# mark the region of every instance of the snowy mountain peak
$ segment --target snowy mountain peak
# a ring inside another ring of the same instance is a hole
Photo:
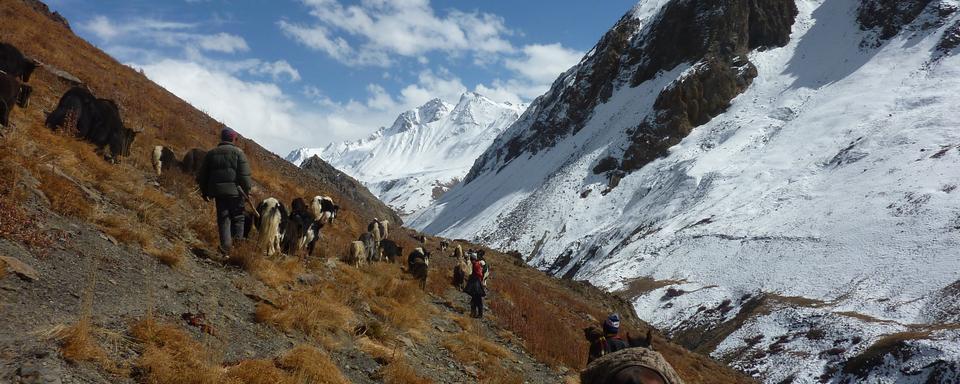
[[[525,106],[497,102],[474,92],[467,92],[462,95],[455,106],[435,98],[417,108],[401,113],[390,128],[379,130],[367,138],[352,142],[332,144],[323,149],[301,149],[293,152],[286,158],[296,164],[316,154],[337,168],[360,180],[376,195],[403,214],[413,213],[423,208],[462,180],[475,158],[505,129],[518,119]]]
[[[436,98],[429,101],[416,109],[420,124],[430,123],[440,119],[452,110],[452,106],[451,105],[438,98]]]

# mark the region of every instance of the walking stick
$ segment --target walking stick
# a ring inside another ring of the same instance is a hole
[[[240,194],[251,208],[253,213],[256,218],[260,218],[260,214],[259,213],[256,209],[248,194],[246,194],[240,186],[237,186],[238,190]]]

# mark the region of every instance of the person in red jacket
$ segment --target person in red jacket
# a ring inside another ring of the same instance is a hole
[[[483,316],[483,298],[486,294],[484,285],[483,284],[483,276],[484,278],[483,266],[479,261],[475,253],[471,253],[470,259],[471,261],[471,273],[466,287],[465,292],[471,296],[471,317],[482,318]]]

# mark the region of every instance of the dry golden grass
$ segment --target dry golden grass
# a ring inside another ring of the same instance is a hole
[[[276,361],[276,365],[291,372],[295,383],[338,384],[348,384],[349,382],[338,368],[326,353],[316,348],[306,345],[300,345],[290,350]]]
[[[39,188],[49,200],[54,211],[66,216],[82,219],[89,219],[92,215],[94,211],[94,207],[85,194],[77,185],[61,176],[57,175],[53,170],[45,167],[40,167],[40,171],[33,174],[40,180]]]
[[[258,304],[255,313],[257,321],[273,325],[285,331],[295,330],[320,340],[337,331],[351,331],[355,315],[342,299],[328,289],[317,287],[307,291],[293,292],[287,292],[280,294],[275,306],[265,303]]]
[[[143,250],[148,254],[154,257],[161,263],[174,268],[184,261],[183,255],[187,252],[181,243],[170,248],[164,248],[162,249],[151,246],[147,247]]]
[[[413,368],[403,359],[397,359],[383,368],[381,372],[383,376],[384,383],[389,384],[432,384],[433,380],[419,376],[414,368]]]
[[[101,230],[115,239],[119,242],[126,244],[135,245],[143,248],[147,248],[151,246],[153,242],[151,233],[147,232],[145,227],[130,222],[129,217],[112,214],[100,213],[94,216],[94,221],[99,225]]]
[[[138,374],[138,381],[153,384],[209,384],[221,382],[222,372],[212,355],[202,345],[181,329],[169,324],[160,324],[149,318],[135,324],[131,330],[132,336],[143,345],[142,353],[134,363],[135,370]]]
[[[456,334],[451,337],[445,338],[442,344],[444,348],[451,352],[456,360],[466,364],[490,365],[499,362],[500,359],[511,357],[512,353],[503,347],[490,341],[478,333],[479,329],[470,320],[458,315],[454,315],[455,322],[463,328],[463,331]]]
[[[369,338],[363,337],[356,342],[359,349],[369,355],[382,364],[389,363],[399,358],[404,358],[404,351],[395,348],[391,348],[375,340]]]

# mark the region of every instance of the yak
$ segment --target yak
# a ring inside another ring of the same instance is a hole
[[[154,147],[151,160],[155,171],[158,177],[162,175],[162,171],[171,169],[175,167],[179,167],[179,163],[174,152],[168,147],[158,145]]]
[[[419,281],[420,288],[425,290],[428,274],[429,266],[430,252],[426,251],[421,247],[418,247],[408,255],[407,266],[408,264],[408,272],[412,274],[415,279]]]
[[[30,76],[36,68],[39,63],[23,55],[21,51],[12,45],[7,43],[0,43],[0,70],[18,79],[24,83],[29,82]]]
[[[275,198],[271,197],[263,200],[257,207],[259,218],[254,220],[258,230],[258,245],[260,249],[266,251],[267,255],[273,255],[281,251],[281,245],[285,232],[287,216],[287,212],[283,204]]]
[[[307,205],[303,198],[296,198],[291,202],[291,207],[284,244],[284,251],[290,254],[295,254],[301,250],[306,249],[308,256],[312,255],[316,245],[319,241],[320,237],[320,230],[324,225],[324,221],[318,218],[315,214]]]
[[[198,175],[206,155],[206,150],[195,148],[188,151],[184,156],[180,164],[181,170],[185,173],[192,175]]]
[[[5,126],[9,126],[9,116],[12,110],[15,105],[24,108],[28,105],[29,97],[32,91],[32,88],[22,83],[15,77],[0,71],[0,125]]]
[[[392,240],[385,239],[380,241],[380,247],[383,257],[390,262],[394,262],[398,260],[402,256],[403,252],[403,248],[396,243],[396,242]]]
[[[46,124],[49,128],[54,129],[67,126],[70,117],[76,128],[75,135],[91,142],[97,146],[98,151],[103,152],[105,147],[109,147],[110,153],[109,159],[117,163],[121,157],[129,156],[129,150],[138,132],[124,126],[120,114],[118,105],[112,100],[96,98],[89,90],[81,87],[73,87],[62,96],[55,110],[47,116]]]

